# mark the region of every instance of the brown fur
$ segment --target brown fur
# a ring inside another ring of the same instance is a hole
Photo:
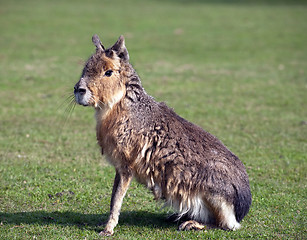
[[[129,62],[129,57],[122,35],[111,48],[105,50],[96,34],[92,39],[96,47],[96,53],[91,56],[85,66],[80,80],[75,87],[76,101],[81,105],[94,107],[96,111],[96,132],[98,143],[110,163],[115,167],[116,171],[111,201],[111,210],[108,222],[102,235],[112,235],[118,220],[121,205],[125,194],[133,177],[151,189],[156,199],[163,199],[178,212],[178,218],[185,216],[190,220],[180,225],[180,230],[191,229],[202,229],[204,224],[213,223],[222,228],[235,230],[241,227],[239,223],[248,212],[251,202],[251,197],[248,178],[245,168],[241,161],[232,153],[214,136],[180,117],[163,103],[157,102],[145,92],[138,76]],[[108,75],[112,69],[112,75]]]

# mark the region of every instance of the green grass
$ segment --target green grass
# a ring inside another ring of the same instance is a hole
[[[307,3],[303,1],[174,1],[140,1],[113,0],[109,1],[10,1],[0,1],[0,104],[0,239],[98,239],[98,232],[104,228],[100,224],[107,219],[114,171],[101,156],[95,139],[93,109],[77,106],[68,119],[69,112],[65,112],[68,97],[79,77],[85,60],[94,50],[90,37],[97,32],[105,46],[113,44],[120,34],[124,34],[132,62],[141,77],[145,89],[159,101],[164,101],[182,116],[199,125],[220,138],[245,163],[250,179],[253,201],[250,212],[243,221],[241,230],[233,232],[219,230],[178,232],[176,224],[170,224],[164,221],[167,211],[154,201],[152,196],[144,187],[133,182],[124,201],[119,224],[115,230],[115,239],[306,239],[306,213],[307,93]]]

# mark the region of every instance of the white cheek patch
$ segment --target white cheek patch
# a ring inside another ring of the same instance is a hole
[[[113,107],[117,103],[124,97],[125,92],[126,91],[122,90],[118,92],[107,102],[105,103],[99,102],[101,101],[95,102],[95,106],[96,110],[99,110],[96,113],[96,119],[100,119],[101,120],[105,119],[105,118]]]
[[[125,92],[123,91],[125,90],[122,90],[118,92],[113,96],[112,97],[108,102],[107,104],[110,110],[111,109],[112,109],[114,105],[120,101],[123,97]]]

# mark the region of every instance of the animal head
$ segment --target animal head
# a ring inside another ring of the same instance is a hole
[[[74,93],[76,102],[81,105],[86,106],[92,106],[98,109],[104,109],[111,108],[125,96],[125,81],[123,76],[122,78],[122,71],[125,65],[127,65],[129,61],[129,55],[125,45],[124,37],[120,36],[116,43],[112,47],[105,49],[97,35],[93,35],[92,40],[96,47],[96,51],[88,60],[82,72],[80,79],[74,87]]]

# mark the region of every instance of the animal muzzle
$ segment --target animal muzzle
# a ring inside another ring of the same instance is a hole
[[[84,106],[88,106],[90,103],[90,99],[91,101],[92,96],[91,92],[86,85],[83,79],[81,78],[79,82],[74,86],[74,91],[75,99],[77,103]]]

